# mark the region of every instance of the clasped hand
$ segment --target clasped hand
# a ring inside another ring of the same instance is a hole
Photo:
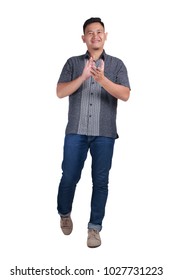
[[[83,77],[84,75],[85,79],[87,79],[91,76],[93,77],[95,81],[99,82],[104,76],[104,62],[105,61],[101,60],[101,63],[99,67],[96,67],[95,61],[94,61],[92,57],[87,61],[87,62],[83,71]]]

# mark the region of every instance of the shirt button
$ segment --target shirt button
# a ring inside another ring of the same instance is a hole
[[[91,117],[91,115],[88,116]]]
[[[92,91],[91,94],[92,95],[93,95]]]
[[[92,106],[91,102],[90,105],[91,106]]]

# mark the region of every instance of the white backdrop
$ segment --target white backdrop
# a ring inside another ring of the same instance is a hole
[[[1,279],[18,279],[10,275],[10,269],[31,267],[40,268],[62,268],[66,265],[70,268],[92,268],[101,272],[95,274],[96,279],[104,279],[104,267],[129,266],[164,266],[164,274],[157,279],[169,280],[171,275],[173,242],[172,217],[173,210],[172,201],[172,160],[173,156],[172,141],[172,68],[173,58],[171,1],[167,0],[163,1],[156,0],[144,1],[133,0],[95,1],[88,0],[87,2],[45,0],[15,1],[5,0],[0,2],[0,27],[1,31],[0,56],[0,115],[1,129],[0,144],[1,177],[0,190],[1,236]],[[91,188],[90,167],[90,155],[87,159],[80,183],[77,188],[72,216],[74,224],[74,232],[69,236],[64,236],[59,227],[59,217],[56,211],[56,196],[61,173],[62,150],[68,109],[68,99],[58,99],[55,92],[56,84],[63,65],[70,56],[82,54],[87,50],[81,39],[82,27],[85,20],[93,16],[101,17],[105,24],[108,37],[105,46],[106,52],[122,59],[127,67],[132,90],[130,100],[124,103],[119,101],[118,114],[118,130],[120,137],[116,142],[110,181],[109,196],[101,234],[102,246],[96,249],[89,249],[86,245],[87,225],[89,217]],[[153,276],[138,276],[134,279],[153,279]],[[42,276],[41,279],[55,279],[59,276]],[[94,276],[78,276],[78,279],[93,279]],[[65,278],[76,279],[76,276],[65,276]],[[22,276],[26,279],[32,279],[32,276]]]

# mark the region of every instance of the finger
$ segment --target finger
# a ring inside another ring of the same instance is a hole
[[[91,64],[90,58],[89,61],[88,59],[86,65],[88,66],[92,65]]]
[[[89,62],[91,65],[95,62],[94,61],[92,57],[90,57]]]
[[[104,61],[102,59],[101,62],[100,68],[103,72],[104,70]]]

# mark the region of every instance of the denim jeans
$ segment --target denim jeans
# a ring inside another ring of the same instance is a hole
[[[72,206],[75,192],[76,186],[80,179],[82,170],[84,166],[84,163],[87,157],[88,150],[89,150],[92,158],[92,182],[93,184],[91,200],[91,208],[90,219],[88,224],[88,228],[96,229],[100,231],[102,228],[102,223],[105,213],[105,209],[108,193],[108,189],[109,173],[111,166],[115,139],[114,138],[98,136],[89,136],[74,134],[68,134],[65,136],[64,147],[64,155],[62,165],[62,177],[59,186],[58,194],[57,199],[57,208],[58,212],[61,216],[65,216],[70,214],[72,210]]]

